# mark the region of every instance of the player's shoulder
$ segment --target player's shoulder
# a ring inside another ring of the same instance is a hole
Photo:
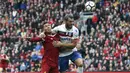
[[[64,27],[65,25],[66,24],[62,24],[57,26],[55,27]]]
[[[73,29],[79,30],[78,29],[76,26],[73,26]]]
[[[73,30],[76,32],[79,32],[78,28],[75,26],[73,26]]]
[[[65,24],[62,24],[57,27],[65,27]]]
[[[66,25],[63,24],[61,25],[59,25],[53,28],[54,29],[61,29]]]

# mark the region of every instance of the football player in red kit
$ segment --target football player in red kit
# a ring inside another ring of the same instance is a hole
[[[2,72],[6,72],[6,68],[8,67],[9,58],[7,57],[8,56],[3,53],[1,53],[0,56],[0,73]]]
[[[58,38],[57,35],[53,35],[51,32],[51,25],[47,23],[45,24],[44,25],[43,30],[44,28],[44,33],[41,33],[39,37],[35,37],[30,39],[31,43],[32,42],[44,41],[43,45],[44,47],[44,55],[42,60],[41,71],[43,73],[59,73],[58,68],[58,61],[59,53],[59,49],[54,47],[53,45],[53,41],[57,41],[57,45],[62,47],[63,45],[64,47],[64,43],[61,43]]]
[[[58,70],[58,60],[59,52],[58,48],[55,48],[52,43],[54,39],[56,42],[58,40],[55,35],[52,35],[51,32],[51,25],[47,23],[45,25],[44,23],[43,30],[44,28],[44,33],[42,34],[38,37],[31,38],[29,41],[33,42],[44,41],[43,45],[44,47],[44,55],[42,60],[41,71],[43,73],[59,73]],[[46,36],[44,34],[45,32]]]

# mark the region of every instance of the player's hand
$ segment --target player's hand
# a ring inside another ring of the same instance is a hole
[[[59,41],[53,41],[53,43],[52,43],[54,47],[61,47],[62,43]]]
[[[41,38],[45,38],[46,35],[45,35],[43,31],[39,36]]]

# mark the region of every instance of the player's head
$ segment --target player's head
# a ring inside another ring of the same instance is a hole
[[[64,19],[65,19],[65,24],[67,29],[71,29],[74,24],[74,20],[73,15],[66,15]]]
[[[51,24],[47,23],[46,22],[43,26],[43,31],[46,33],[51,33]]]

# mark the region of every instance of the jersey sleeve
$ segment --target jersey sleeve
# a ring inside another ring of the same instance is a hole
[[[80,30],[76,29],[73,31],[73,35],[72,39],[79,39],[79,31]]]
[[[73,32],[72,42],[76,44],[79,42],[79,33],[78,29],[75,29]]]

